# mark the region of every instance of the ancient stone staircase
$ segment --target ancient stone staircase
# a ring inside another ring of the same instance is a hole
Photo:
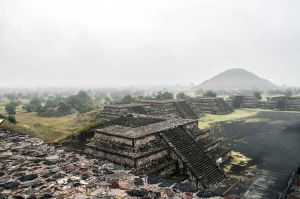
[[[217,104],[220,106],[218,107],[222,107],[223,111],[221,111],[225,113],[232,112],[232,108],[222,99],[217,99]]]
[[[191,135],[187,133],[184,129],[180,128],[176,128],[166,132],[161,133],[162,138],[165,140],[169,147],[173,149],[179,158],[185,162],[188,168],[195,176],[201,184],[205,187],[209,187],[220,182],[226,178],[223,172],[205,152],[203,148],[197,143]]]
[[[174,105],[182,118],[192,119],[196,119],[198,118],[194,111],[189,107],[185,101],[178,101],[180,102],[175,102]]]

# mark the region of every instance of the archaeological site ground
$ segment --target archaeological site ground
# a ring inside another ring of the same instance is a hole
[[[300,24],[300,0],[187,0],[181,1],[161,0],[0,0],[0,199],[225,199],[300,199]]]

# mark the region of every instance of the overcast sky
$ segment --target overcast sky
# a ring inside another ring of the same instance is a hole
[[[170,0],[72,0],[0,0],[0,87],[19,86],[92,86],[167,85],[199,83],[227,69],[238,67],[246,69],[279,85],[286,84],[292,86],[300,86],[300,0],[239,0],[233,1],[225,0],[184,0],[180,1]]]

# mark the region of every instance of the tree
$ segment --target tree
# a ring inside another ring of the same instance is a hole
[[[261,100],[262,98],[261,93],[259,91],[255,91],[254,93],[254,97],[255,96],[257,100]]]
[[[186,100],[186,101],[191,100],[191,97],[182,92],[181,92],[177,94],[176,97],[177,99]]]
[[[284,91],[284,96],[287,97],[291,97],[293,93],[292,92],[290,89],[288,89]]]
[[[0,115],[0,119],[6,119],[6,116],[5,116],[1,114]]]
[[[105,96],[104,99],[107,103],[110,103],[111,102],[111,98],[107,96]]]
[[[6,103],[5,108],[6,112],[10,115],[12,115],[16,114],[16,108],[17,104],[15,102],[11,102],[7,104]]]
[[[11,115],[7,117],[7,120],[12,123],[16,124],[17,123],[15,118],[16,117]]]
[[[73,108],[77,110],[81,113],[84,113],[92,110],[93,108],[93,102],[92,100],[85,91],[80,91],[77,95],[73,95],[69,96],[66,100],[66,104]]]
[[[128,90],[121,90],[119,91],[115,91],[110,93],[110,97],[115,101],[121,101],[122,98],[126,95],[130,94],[132,92]]]
[[[43,108],[42,105],[43,100],[41,98],[35,97],[31,99],[29,103],[30,104],[26,104],[23,106],[23,110],[24,109],[28,112],[40,112],[42,109]]]
[[[57,107],[62,100],[60,99],[62,98],[57,97],[53,99],[48,99],[45,104],[44,108],[53,108]]]
[[[216,97],[217,95],[217,94],[210,90],[206,91],[203,95],[205,97]]]
[[[156,95],[156,99],[161,100],[174,99],[174,97],[173,93],[169,92],[165,91],[167,92],[160,92],[162,91],[158,92],[157,97]]]
[[[66,115],[71,113],[71,107],[67,104],[63,102],[61,102],[58,104],[58,108],[57,109],[58,113],[63,114],[61,115]]]
[[[122,104],[123,103],[130,103],[134,101],[134,100],[130,94],[129,94],[125,96],[121,99]]]

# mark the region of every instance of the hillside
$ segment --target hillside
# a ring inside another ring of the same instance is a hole
[[[238,68],[234,68],[234,69],[227,70],[224,72],[217,75],[210,79],[205,81],[199,85],[196,86],[192,89],[215,90],[245,90],[252,89],[267,90],[274,89],[278,88],[278,86],[267,80],[261,78],[256,75],[255,74],[243,69]]]

